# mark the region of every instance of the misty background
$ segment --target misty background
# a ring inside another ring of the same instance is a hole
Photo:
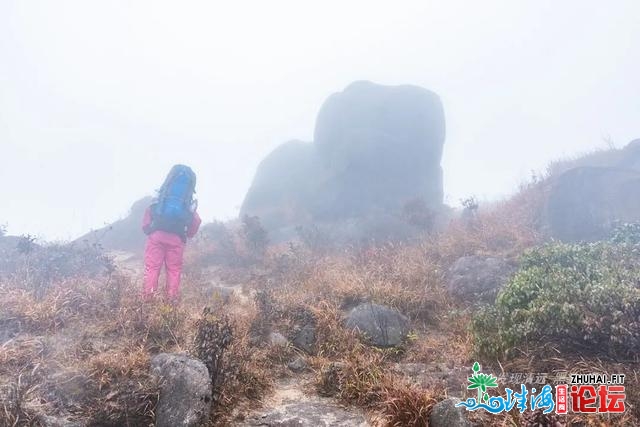
[[[384,2],[362,1],[309,3],[297,1],[239,2],[85,1],[36,1],[2,0],[0,6],[0,220],[12,234],[31,233],[47,239],[70,239],[125,215],[132,202],[158,188],[173,163],[188,163],[197,172],[200,212],[205,221],[235,217],[260,160],[276,146],[289,139],[311,140],[317,112],[326,98],[355,80],[369,80],[383,84],[415,84],[437,92],[444,104],[447,132],[443,159],[445,202],[454,205],[471,194],[481,199],[496,199],[513,191],[535,171],[543,171],[549,161],[606,146],[608,140],[620,147],[640,135],[640,3],[634,0],[605,2],[589,1],[416,1]]]

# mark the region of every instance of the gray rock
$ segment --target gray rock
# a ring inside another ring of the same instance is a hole
[[[263,159],[258,166],[254,179],[241,207],[241,215],[259,216],[264,227],[271,231],[289,225],[296,224],[306,216],[312,201],[315,184],[313,180],[320,175],[320,165],[313,144],[294,140],[284,143],[275,149]]]
[[[269,335],[268,340],[269,338],[269,343],[274,346],[286,346],[290,343],[289,342],[286,337],[285,337],[281,334],[278,332],[271,332]]]
[[[405,339],[409,332],[409,319],[397,311],[388,307],[371,303],[365,303],[359,305],[351,310],[346,319],[346,327],[355,329],[362,333],[370,344],[379,347],[393,347],[398,345]]]
[[[308,367],[308,363],[306,361],[303,357],[296,357],[295,359],[287,364],[288,368],[292,371],[297,373],[305,371]]]
[[[640,171],[616,167],[576,167],[565,172],[554,178],[550,184],[545,209],[545,222],[551,236],[563,241],[571,242],[600,240],[607,237],[618,222],[640,222]]]
[[[81,372],[73,369],[66,369],[49,375],[45,381],[43,389],[45,395],[48,400],[55,403],[58,407],[67,409],[78,408],[85,404],[96,395],[97,387],[89,377]]]
[[[459,299],[468,300],[478,300],[482,302],[492,302],[495,298],[499,290],[517,269],[516,263],[500,258],[484,256],[464,256],[455,261],[449,270],[448,275],[447,287],[449,294]]]
[[[110,251],[123,251],[138,255],[141,255],[144,249],[146,240],[146,235],[140,231],[141,223],[146,209],[152,201],[152,197],[144,197],[134,203],[131,207],[128,215],[124,218],[116,221],[100,229],[94,230],[75,240],[75,242],[81,244],[85,241],[92,244],[98,242],[103,249]]]
[[[421,198],[429,208],[439,208],[443,201],[442,169],[440,165],[445,135],[445,122],[442,104],[437,94],[420,87],[407,85],[386,86],[358,80],[344,90],[330,96],[320,109],[316,123],[313,143],[290,141],[277,148],[260,163],[254,179],[241,207],[241,215],[259,216],[264,226],[270,231],[306,223],[343,221],[353,218],[365,218],[373,212],[399,211],[408,200]]]
[[[325,213],[320,217],[348,217],[365,215],[375,208],[390,210],[396,209],[407,201],[416,198],[423,198],[428,207],[441,206],[443,198],[441,160],[445,134],[445,122],[443,108],[439,98],[435,93],[420,87],[408,85],[385,86],[366,81],[358,81],[351,84],[344,90],[329,97],[319,111],[314,134],[315,145],[323,164],[332,166],[324,187],[327,193],[324,199],[318,198],[318,213]]]
[[[212,385],[208,370],[202,362],[183,355],[162,353],[152,357],[151,366],[153,374],[157,376],[161,382],[159,401],[156,410],[156,427],[199,426],[206,420],[210,413]]]
[[[473,423],[467,418],[468,414],[464,407],[455,407],[461,400],[451,397],[436,404],[432,409],[429,419],[429,427],[472,427]]]
[[[309,354],[313,354],[314,350],[315,342],[316,338],[315,333],[315,326],[312,324],[306,324],[295,332],[292,342],[294,346],[304,351]]]

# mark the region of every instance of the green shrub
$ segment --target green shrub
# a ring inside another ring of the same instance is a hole
[[[622,223],[615,228],[610,239],[612,243],[634,245],[634,249],[640,242],[640,223]]]
[[[613,239],[608,242],[577,244],[552,243],[529,251],[523,257],[520,269],[500,293],[494,306],[488,307],[474,318],[473,327],[476,351],[482,356],[497,357],[510,356],[516,348],[528,352],[550,345],[559,350],[616,357],[632,355],[640,349],[640,257],[635,250],[635,245],[628,243],[626,239],[619,239],[622,243],[618,243]]]

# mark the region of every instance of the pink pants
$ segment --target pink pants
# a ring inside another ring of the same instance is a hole
[[[180,279],[183,261],[183,254],[185,245],[178,235],[161,231],[154,231],[148,238],[145,249],[144,260],[145,266],[143,296],[148,297],[154,294],[158,286],[159,275],[164,264],[166,267],[167,281],[165,291],[167,298],[171,301],[176,301],[179,295]]]

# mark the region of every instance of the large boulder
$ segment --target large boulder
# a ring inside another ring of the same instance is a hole
[[[553,179],[550,185],[546,208],[546,222],[551,236],[561,240],[570,242],[599,240],[607,237],[618,222],[633,222],[640,221],[640,171],[617,167],[576,167],[565,172]]]
[[[372,207],[394,209],[412,199],[423,198],[431,207],[442,204],[443,196],[441,160],[445,135],[444,111],[440,99],[435,93],[416,86],[384,86],[364,81],[350,84],[344,91],[334,94],[324,103],[318,115],[314,136],[318,153],[323,163],[331,172],[325,184],[325,195],[324,204],[316,214],[328,218],[358,216],[370,211]]]
[[[289,142],[277,148],[262,161],[241,208],[241,215],[258,215],[267,229],[272,230],[313,222],[330,222],[364,217],[374,212],[386,213],[399,212],[406,203],[413,200],[423,200],[429,208],[438,209],[442,206],[443,194],[441,160],[445,134],[444,113],[440,99],[435,93],[416,86],[387,86],[361,81],[349,85],[344,91],[331,95],[321,108],[317,119],[313,143]]]
[[[208,418],[212,401],[212,385],[208,370],[200,360],[190,358],[184,355],[162,353],[153,357],[151,361],[152,372],[159,378],[161,385],[159,399],[156,410],[156,427],[199,426]]]
[[[448,271],[447,289],[450,295],[463,300],[473,300],[481,302],[492,302],[500,289],[517,268],[516,263],[503,258],[487,256],[479,256],[464,256],[455,261]]]
[[[260,217],[262,225],[268,229],[278,228],[283,225],[305,221],[305,216],[310,214],[309,208],[312,203],[320,177],[317,158],[314,144],[294,140],[283,144],[278,147],[262,160],[258,167],[252,184],[245,198],[241,208],[241,213]]]
[[[137,254],[141,254],[145,247],[146,237],[142,230],[142,222],[145,210],[151,204],[152,197],[145,197],[135,202],[131,207],[127,216],[108,225],[102,228],[92,231],[77,239],[76,242],[94,244],[98,245],[104,249],[110,251],[122,251]]]
[[[364,335],[365,339],[371,344],[378,347],[391,347],[398,346],[408,335],[410,326],[408,318],[392,308],[372,303],[363,303],[352,309],[347,315],[345,324],[349,328],[356,330]]]

